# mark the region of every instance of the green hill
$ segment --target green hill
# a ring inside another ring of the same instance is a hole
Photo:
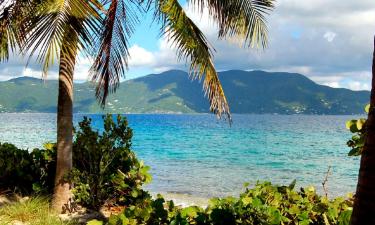
[[[312,114],[355,114],[363,112],[363,107],[369,100],[370,93],[366,91],[355,91],[333,88],[317,84],[300,74],[288,73],[271,73],[260,71],[254,71],[250,72],[237,70],[232,70],[219,73],[223,86],[233,113],[268,113],[291,114],[297,113]],[[204,99],[201,82],[189,80],[187,73],[182,71],[173,70],[158,74],[153,74],[136,79],[123,82],[117,92],[109,97],[105,112],[118,113],[197,113],[208,112],[209,105],[207,99]],[[22,77],[0,83],[0,112],[55,112],[57,99],[57,81],[53,80],[44,81],[34,78]],[[98,105],[94,97],[94,86],[89,83],[75,83],[75,112],[86,113],[98,113],[103,112]]]

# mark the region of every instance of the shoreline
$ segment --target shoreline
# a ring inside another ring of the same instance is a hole
[[[166,201],[168,201],[172,200],[176,206],[186,207],[191,206],[198,206],[204,208],[208,206],[210,198],[201,197],[188,194],[179,193],[167,192],[155,193],[157,192],[150,192],[152,198],[156,199],[158,194],[162,195]]]

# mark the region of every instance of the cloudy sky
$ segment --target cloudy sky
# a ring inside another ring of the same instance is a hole
[[[375,2],[371,0],[352,1],[348,0],[278,0],[275,9],[268,18],[270,35],[269,48],[262,50],[241,48],[237,43],[217,40],[217,30],[208,13],[198,14],[194,7],[188,5],[185,1],[181,1],[190,16],[204,32],[216,50],[214,61],[218,70],[240,69],[247,70],[259,69],[269,71],[282,71],[302,73],[318,83],[336,87],[343,87],[355,90],[370,90],[371,65],[373,46],[373,37],[375,33]],[[169,42],[163,38],[159,38],[159,27],[151,22],[151,16],[141,18],[141,24],[132,38],[130,52],[131,52],[130,67],[127,77],[129,79],[152,73],[158,73],[170,69],[188,69],[184,62],[178,62],[175,57],[175,53]],[[40,66],[33,62],[25,69],[25,60],[14,56],[8,63],[0,64],[0,80],[5,80],[19,76],[28,76],[41,77]],[[80,58],[75,75],[76,80],[87,80],[87,72],[90,66],[90,59]],[[52,79],[56,77],[57,72],[54,68],[48,75]]]

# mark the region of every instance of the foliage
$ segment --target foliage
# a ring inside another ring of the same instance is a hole
[[[52,193],[54,185],[55,180],[56,162],[56,151],[52,148],[53,144],[49,143],[45,143],[43,149],[34,149],[31,153],[32,158],[34,163],[33,166],[38,172],[37,176],[38,180],[33,183],[33,191],[37,193]]]
[[[230,197],[222,199],[211,199],[209,206],[205,209],[195,206],[183,208],[174,206],[173,201],[167,202],[159,195],[155,200],[149,199],[145,200],[142,204],[131,206],[125,209],[123,213],[117,216],[112,216],[109,220],[109,225],[145,224],[143,225],[170,224],[177,225],[188,224],[215,225],[248,224],[283,224],[287,225],[298,224],[322,224],[326,225],[331,224],[337,224],[344,225],[349,224],[349,220],[351,215],[353,202],[352,198],[337,198],[332,200],[318,195],[313,187],[303,188],[299,191],[294,190],[295,182],[288,186],[281,186],[273,185],[268,182],[257,183],[254,188],[247,188],[238,198]]]
[[[34,197],[27,200],[20,202],[16,202],[4,205],[0,207],[0,225],[13,224],[17,223],[14,221],[18,221],[17,225],[18,224],[41,225],[71,225],[78,224],[73,221],[67,222],[62,222],[56,214],[54,214],[50,208],[48,199],[43,198],[39,197]]]
[[[366,120],[365,118],[361,118],[357,120],[350,120],[346,122],[346,128],[351,131],[350,132],[354,134],[351,139],[347,142],[348,147],[352,148],[348,154],[350,156],[357,156],[361,155],[365,144],[366,132],[365,126],[366,124]],[[369,114],[370,105],[369,103],[365,108],[365,112]]]
[[[22,194],[29,194],[33,192],[41,193],[42,192],[49,192],[52,190],[53,186],[55,170],[55,160],[56,156],[55,152],[47,149],[34,149],[31,153],[27,150],[18,149],[18,148],[11,144],[6,143],[2,144],[0,142],[0,190],[10,190]]]
[[[86,117],[79,124],[79,130],[77,130],[73,148],[73,172],[68,176],[74,187],[72,191],[77,202],[89,208],[97,210],[106,203],[110,202],[125,205],[132,204],[148,195],[148,193],[142,190],[142,185],[151,181],[151,175],[148,173],[149,167],[144,165],[142,161],[139,162],[131,148],[132,129],[128,127],[128,123],[126,119],[118,115],[115,122],[111,115],[103,116],[104,124],[104,132],[94,131],[91,126],[91,120]]]
[[[32,166],[32,161],[30,155],[27,150],[22,150],[17,148],[11,144],[5,143],[0,145],[0,189],[8,189],[17,191],[26,192],[30,190],[32,186],[32,182],[34,178],[33,174],[31,170]]]

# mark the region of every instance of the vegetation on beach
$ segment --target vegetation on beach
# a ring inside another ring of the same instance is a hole
[[[118,115],[115,121],[112,116],[108,115],[103,118],[104,126],[104,130],[100,132],[91,128],[91,119],[85,118],[79,123],[79,127],[76,131],[74,143],[74,147],[73,170],[64,177],[68,181],[74,186],[72,190],[74,202],[91,209],[98,210],[105,204],[122,205],[135,204],[138,200],[150,196],[147,192],[142,189],[142,185],[151,181],[151,175],[148,173],[149,167],[137,159],[131,148],[132,129],[128,127],[128,123],[126,119]],[[0,145],[0,191],[5,191],[9,190],[23,195],[38,194],[50,195],[53,190],[56,160],[56,145],[50,143],[44,145],[45,149],[35,149],[31,151],[16,148],[14,145],[5,143]],[[66,208],[65,211],[70,211],[75,209]]]
[[[22,224],[35,225],[74,225],[78,224],[74,221],[62,221],[55,212],[52,211],[49,200],[47,198],[39,197],[35,197],[19,202],[15,202],[3,205],[2,207],[0,204],[0,225]]]
[[[295,182],[288,186],[281,186],[273,185],[267,181],[263,183],[258,183],[252,188],[246,187],[245,191],[237,198],[229,197],[222,199],[211,199],[208,207],[205,209],[195,206],[183,208],[174,205],[172,201],[166,202],[161,195],[154,200],[150,199],[140,205],[135,205],[125,208],[124,212],[119,215],[110,217],[108,224],[113,225],[153,225],[176,224],[180,225],[187,224],[214,225],[229,225],[233,224],[263,225],[278,224],[291,225],[298,224],[302,225],[315,224],[320,224],[324,225],[335,224],[344,225],[349,224],[353,202],[352,197],[344,198],[329,199],[318,195],[313,187],[302,188],[298,191],[294,190]]]
[[[366,139],[366,123],[367,119],[363,118],[359,118],[361,119],[356,119],[350,120],[346,122],[346,127],[353,135],[351,139],[347,142],[347,146],[351,148],[350,152],[347,154],[350,156],[358,156],[362,154],[364,147]],[[370,104],[369,104],[365,106],[365,110],[366,114],[369,114]]]
[[[128,127],[128,123],[126,119],[118,115],[115,122],[110,114],[104,118],[104,130],[101,132],[93,130],[91,126],[91,119],[85,118],[79,124],[79,130],[77,130],[73,148],[73,169],[67,179],[75,186],[72,190],[76,202],[91,209],[98,210],[105,204],[114,204],[127,205],[134,204],[141,199],[150,195],[142,189],[142,185],[151,181],[151,176],[148,172],[150,167],[145,166],[143,162],[138,160],[131,148],[131,139],[133,135],[132,129]]]
[[[26,149],[20,149],[9,143],[0,144],[0,191],[11,191],[19,194],[26,195],[34,193],[46,194],[51,193],[53,189],[56,154],[56,151],[51,151],[46,144],[47,149],[35,149],[30,152]]]
[[[245,186],[245,190],[237,197],[215,198],[210,200],[209,205],[205,208],[194,206],[183,207],[177,206],[171,201],[166,201],[160,194],[153,200],[150,196],[125,207],[123,212],[117,215],[112,215],[107,221],[97,220],[91,220],[86,224],[95,225],[165,225],[169,224],[178,225],[186,225],[190,224],[205,225],[233,225],[237,224],[258,225],[269,225],[274,224],[289,225],[293,225],[297,224],[302,225],[314,224],[329,225],[348,225],[352,211],[353,201],[352,196],[342,197],[331,199],[318,195],[314,187],[301,188],[300,190],[295,190],[295,182],[287,186],[282,186],[274,185],[269,182],[258,182],[252,187]],[[0,219],[5,219],[2,221],[21,221],[36,225],[75,224],[75,221],[68,221],[62,222],[55,214],[51,213],[47,199],[37,197],[23,202],[14,203],[0,208]],[[39,218],[46,218],[44,221]]]

